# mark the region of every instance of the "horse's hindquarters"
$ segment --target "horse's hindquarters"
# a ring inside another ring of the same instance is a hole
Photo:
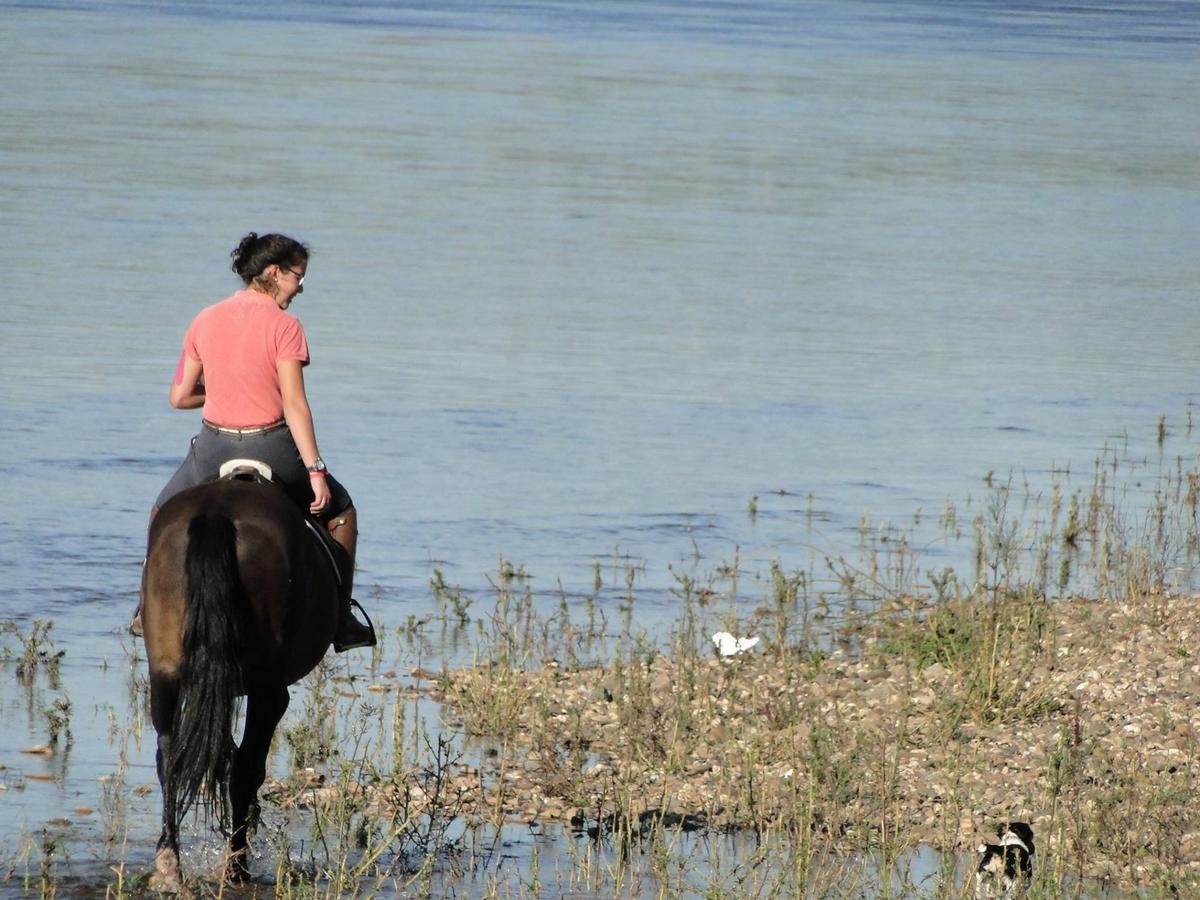
[[[163,829],[155,879],[167,888],[178,881],[178,823],[195,801],[204,797],[229,833],[244,845],[248,814],[263,780],[269,743],[287,701],[287,687],[318,664],[332,638],[338,606],[334,575],[292,502],[275,486],[226,480],[188,489],[164,504],[151,526],[144,578],[143,621],[150,675],[152,718],[158,734],[158,766],[163,795]],[[249,696],[240,751],[232,733],[238,693]]]

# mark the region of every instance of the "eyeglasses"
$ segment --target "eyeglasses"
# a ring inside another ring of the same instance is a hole
[[[297,277],[299,287],[303,287],[304,281],[306,276],[303,274],[289,267],[282,266],[281,269]]]

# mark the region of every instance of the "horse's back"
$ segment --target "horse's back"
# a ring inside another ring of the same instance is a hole
[[[240,661],[245,682],[282,678],[288,684],[303,676],[319,662],[329,643],[337,617],[336,583],[332,568],[309,533],[299,510],[282,490],[272,484],[230,478],[190,488],[170,499],[157,514],[150,530],[144,582],[144,626],[146,647],[152,673],[177,674],[183,662],[183,636],[189,600],[189,546],[193,555],[204,551],[192,535],[208,534],[205,523],[230,522],[236,562],[229,598],[236,618],[237,646],[229,649]]]

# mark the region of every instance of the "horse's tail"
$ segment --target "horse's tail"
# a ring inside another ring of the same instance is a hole
[[[187,608],[183,637],[183,658],[170,754],[170,782],[177,801],[177,814],[180,820],[196,799],[205,799],[224,830],[229,826],[229,782],[234,749],[232,727],[241,686],[241,668],[238,661],[237,606],[243,589],[238,571],[235,525],[225,516],[202,513],[191,519],[185,564]]]

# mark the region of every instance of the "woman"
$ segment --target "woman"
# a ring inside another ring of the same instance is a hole
[[[323,523],[349,558],[348,572],[344,572],[339,622],[333,645],[337,651],[376,644],[373,627],[359,623],[352,613],[351,584],[357,537],[357,513],[345,488],[330,475],[320,455],[301,370],[310,362],[304,331],[298,319],[286,312],[294,298],[302,292],[310,253],[302,243],[280,234],[258,235],[251,232],[232,253],[234,272],[240,276],[246,288],[199,313],[189,326],[169,398],[171,405],[182,410],[203,407],[203,426],[193,439],[187,457],[157,498],[154,512],[179,491],[216,478],[221,464],[233,458],[254,458],[269,464],[276,479],[302,507]],[[135,615],[133,630],[140,633],[140,615]]]

